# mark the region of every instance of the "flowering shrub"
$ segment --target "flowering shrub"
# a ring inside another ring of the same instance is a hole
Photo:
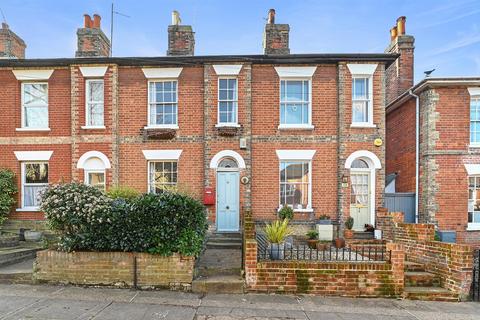
[[[60,237],[59,248],[66,251],[77,250],[147,252],[166,255],[176,252],[186,255],[198,255],[201,251],[207,228],[206,214],[203,205],[198,201],[187,195],[167,192],[160,195],[150,194],[144,194],[134,198],[125,199],[121,198],[111,199],[98,189],[78,183],[52,186],[44,192],[42,200],[42,207],[51,228],[59,233]]]
[[[14,179],[15,175],[11,170],[7,169],[0,169],[0,226],[7,218],[7,216],[15,202],[14,194],[18,191],[17,190]]]

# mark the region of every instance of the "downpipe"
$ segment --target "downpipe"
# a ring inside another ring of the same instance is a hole
[[[419,158],[420,136],[420,119],[419,100],[419,96],[415,95],[411,89],[408,92],[410,96],[415,97],[415,106],[416,104],[415,111],[415,223],[419,223]]]

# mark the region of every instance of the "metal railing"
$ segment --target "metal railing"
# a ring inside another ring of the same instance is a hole
[[[308,247],[308,245],[287,243],[279,244],[271,244],[257,235],[258,250],[256,258],[260,261],[271,260],[275,261],[282,260],[316,261],[331,262],[389,262],[391,259],[391,252],[386,250],[385,246],[356,245],[351,247],[337,248],[333,246],[328,246],[319,250]]]
[[[476,249],[474,253],[473,273],[472,286],[471,291],[472,299],[475,301],[480,301],[480,249]]]

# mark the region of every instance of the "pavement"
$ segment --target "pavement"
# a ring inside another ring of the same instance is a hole
[[[229,320],[306,319],[311,320],[372,319],[394,319],[398,320],[421,319],[433,319],[437,320],[450,319],[480,319],[480,303],[472,302],[455,303],[447,302],[428,302],[390,299],[377,299],[281,295],[249,294],[200,295],[191,293],[164,291],[139,291],[124,289],[98,288],[88,288],[69,286],[28,285],[0,285],[0,319],[78,319],[115,320],[157,319],[191,320]]]

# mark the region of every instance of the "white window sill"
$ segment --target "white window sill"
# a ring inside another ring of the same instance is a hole
[[[315,211],[311,208],[307,208],[305,209],[293,209],[294,212],[303,213],[310,213]],[[277,208],[277,212],[278,212],[284,207],[279,207],[281,208]]]
[[[229,127],[233,127],[237,128],[241,127],[240,124],[234,123],[219,123],[214,126],[217,128]]]
[[[313,130],[314,128],[314,126],[312,125],[290,125],[282,124],[278,126],[279,131],[280,130]]]
[[[93,130],[106,129],[106,127],[104,126],[81,126],[81,129],[90,130],[90,129]]]
[[[469,144],[469,146],[467,147],[472,148],[480,148],[480,144],[474,143],[473,144]]]
[[[32,131],[41,131],[45,132],[47,131],[51,131],[51,129],[49,128],[17,128],[14,130],[22,132],[23,131],[27,132]]]
[[[41,210],[37,207],[25,207],[23,208],[18,208],[17,207],[16,212],[38,212]]]
[[[146,130],[163,129],[173,129],[178,130],[179,128],[179,126],[177,125],[159,125],[155,126],[145,126],[144,129]]]
[[[375,124],[367,123],[353,123],[349,126],[352,128],[376,128],[377,126]]]
[[[480,223],[468,223],[467,228],[466,230],[469,231],[480,231]]]

